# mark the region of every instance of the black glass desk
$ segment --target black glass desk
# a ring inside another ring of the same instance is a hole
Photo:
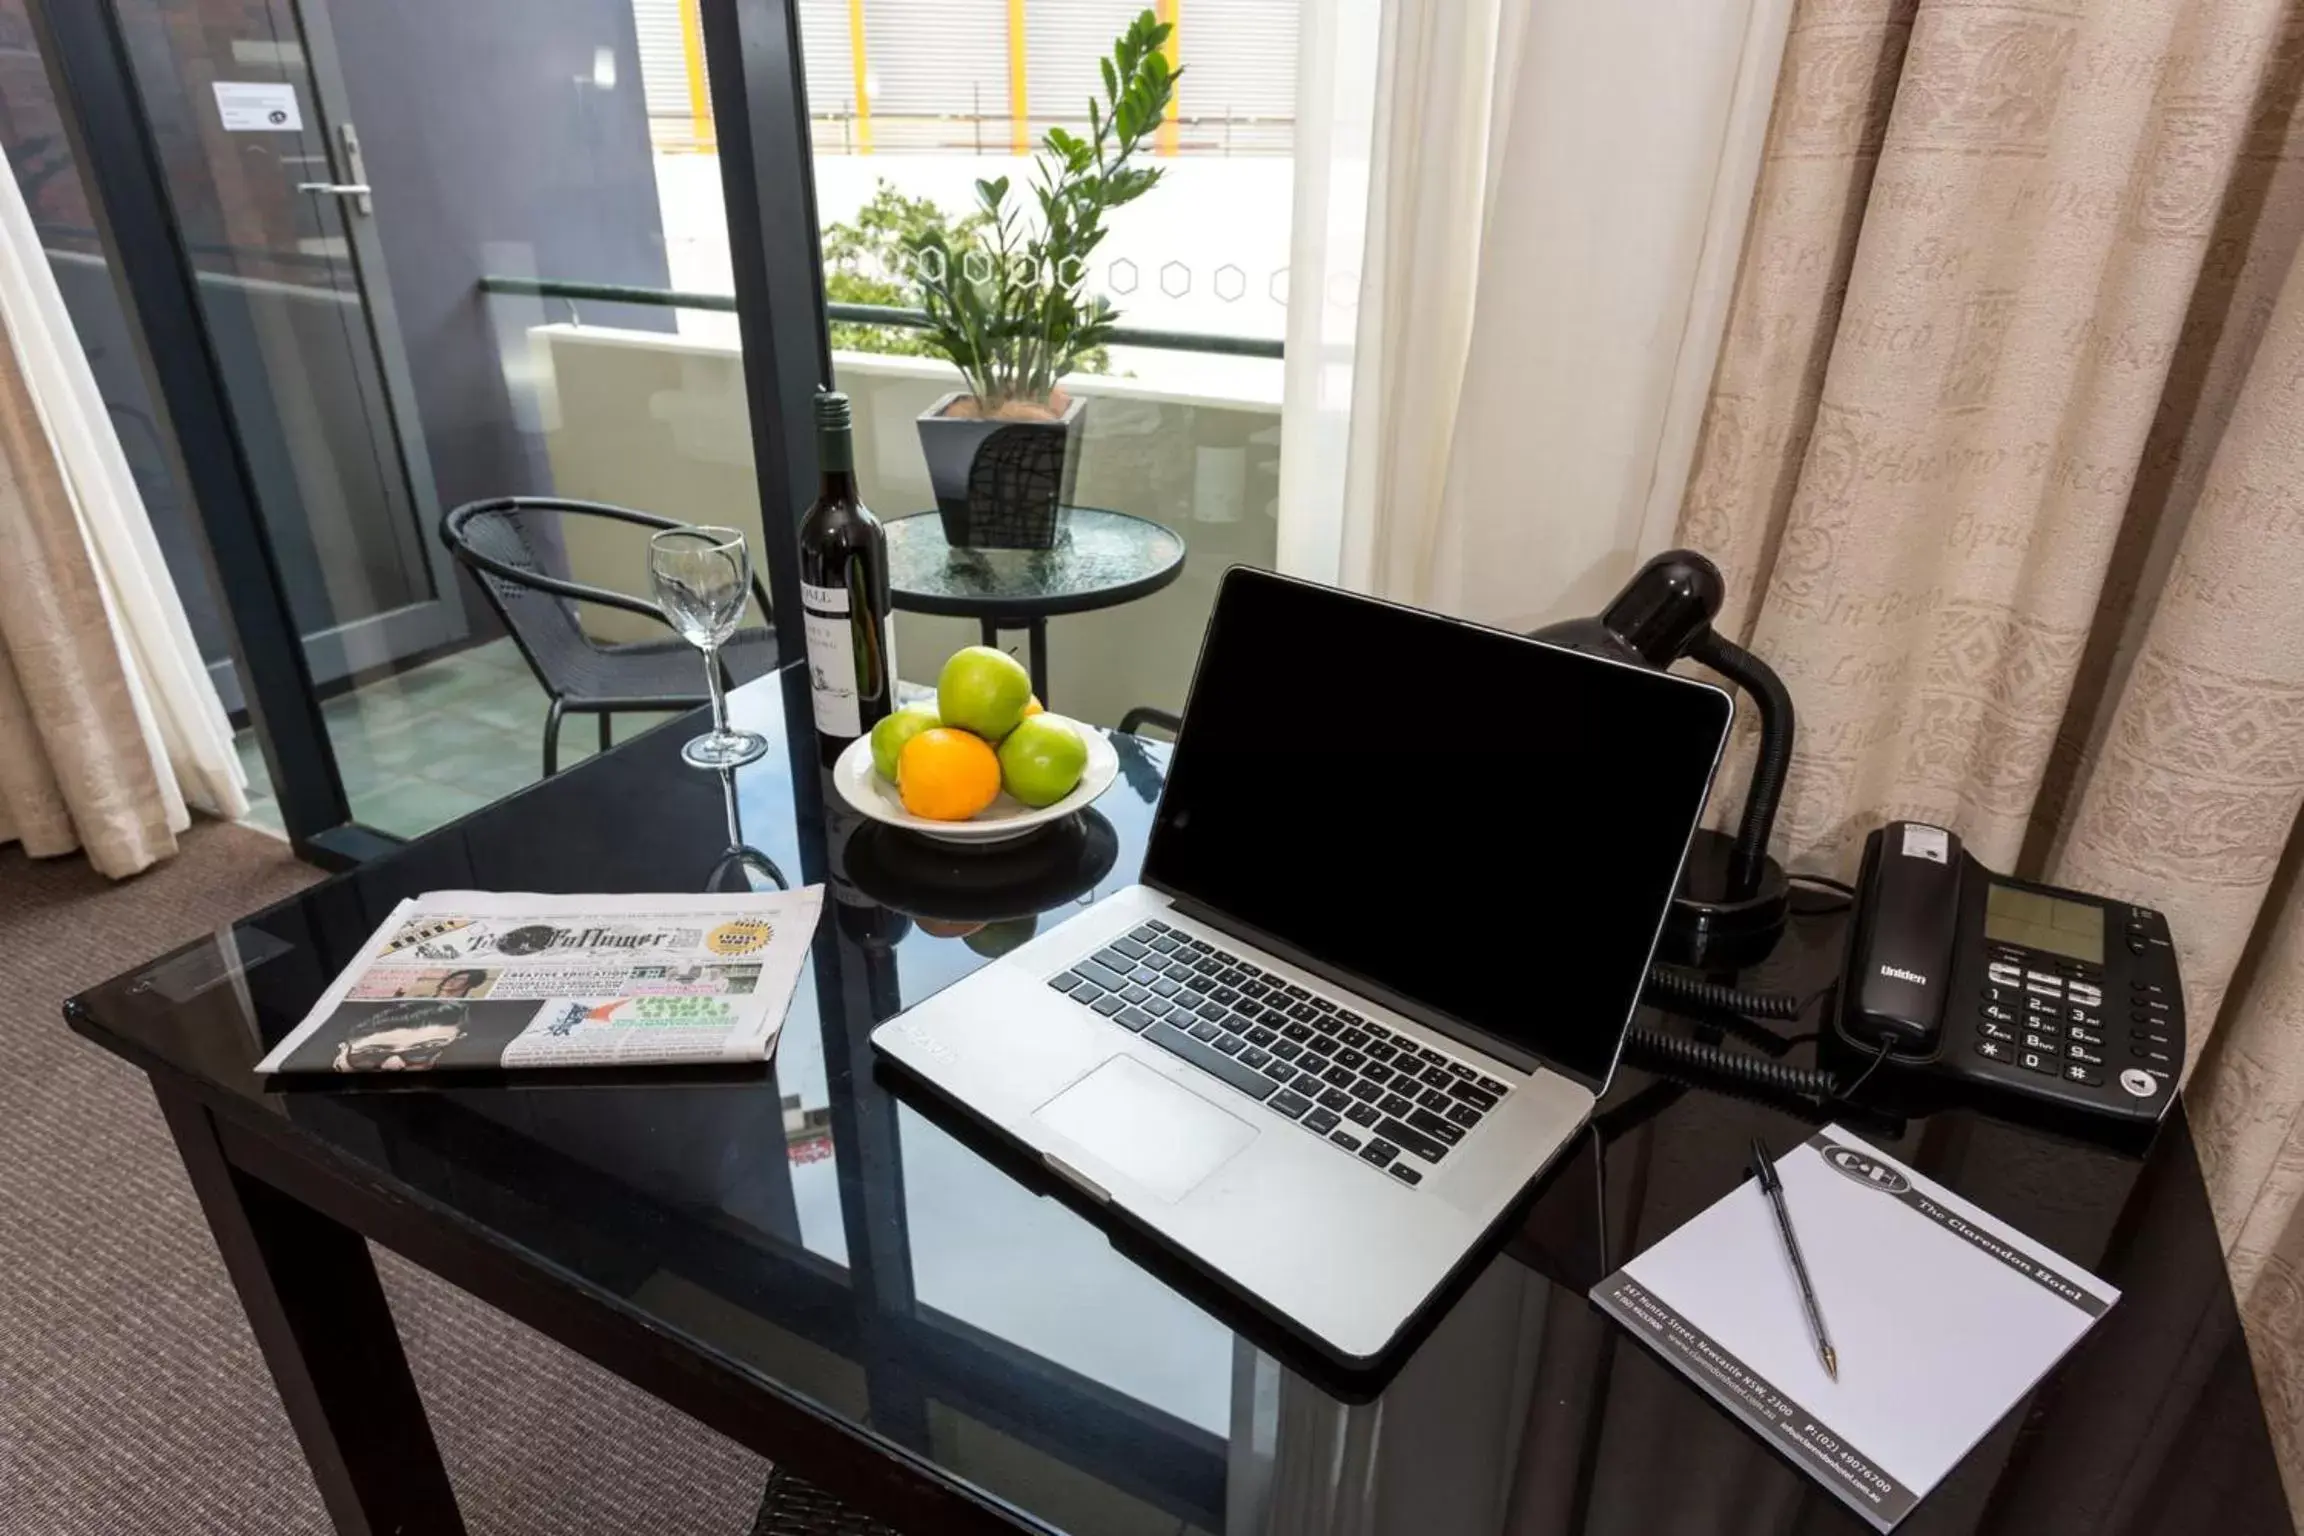
[[[1029,637],[1029,669],[1034,692],[1049,706],[1047,618],[1120,606],[1163,590],[1180,576],[1187,555],[1183,538],[1162,524],[1130,513],[1068,506],[1056,547],[1048,550],[955,548],[947,542],[940,514],[930,511],[897,518],[887,523],[893,605],[897,610],[978,619],[983,644],[996,645],[1000,629],[1025,628]]]
[[[970,1132],[874,1073],[869,1027],[1134,876],[1167,749],[1123,738],[1121,781],[1035,858],[938,855],[858,824],[786,755],[784,719],[807,720],[805,684],[788,670],[733,695],[736,718],[777,745],[733,782],[743,842],[833,893],[772,1068],[647,1077],[564,1074],[268,1091],[251,1071],[400,897],[429,889],[692,890],[735,877],[721,781],[677,760],[693,722],[680,720],[71,1002],[73,1026],[149,1073],[330,1511],[343,1531],[456,1532],[462,1525],[363,1239],[372,1237],[913,1536],[1024,1529],[1096,1536],[1497,1536],[1501,1533],[1858,1532],[1855,1517],[1588,1306],[1586,1288],[1733,1186],[1755,1133],[1781,1151],[1808,1131],[1786,1111],[1622,1070],[1600,1113],[1386,1379],[1339,1380],[1297,1356],[1282,1333],[1010,1173]],[[2290,1525],[2189,1135],[2173,1122],[2141,1162],[1954,1112],[1886,1137],[1900,1156],[2120,1286],[2126,1296],[2071,1357],[1905,1522],[1904,1531],[2256,1533]],[[1829,974],[1837,920],[1800,920],[1772,967],[1781,986]],[[1415,893],[1419,839],[1466,832],[1434,821],[1370,842],[1372,874]]]

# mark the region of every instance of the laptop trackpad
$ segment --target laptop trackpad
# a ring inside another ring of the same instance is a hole
[[[1131,1180],[1173,1204],[1255,1139],[1256,1128],[1128,1056],[1116,1056],[1039,1108],[1034,1116]]]

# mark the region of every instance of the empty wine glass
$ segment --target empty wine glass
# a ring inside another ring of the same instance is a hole
[[[750,564],[743,533],[725,527],[685,526],[654,532],[649,541],[650,577],[660,606],[680,635],[704,652],[714,729],[685,743],[681,756],[691,765],[711,769],[730,768],[754,761],[766,753],[767,741],[758,734],[729,728],[718,650],[737,630],[750,592]]]

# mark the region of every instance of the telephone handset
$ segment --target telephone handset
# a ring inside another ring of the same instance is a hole
[[[1888,823],[1868,838],[1858,879],[1837,1011],[1826,1027],[1827,1056],[1843,1067],[1877,1061],[1910,1074],[1957,1081],[1995,1095],[2050,1101],[2063,1110],[2133,1122],[2156,1122],[2173,1100],[2183,1063],[2184,1014],[2176,960],[2164,917],[2150,909],[1996,874],[1974,859],[1947,829],[1910,821]]]

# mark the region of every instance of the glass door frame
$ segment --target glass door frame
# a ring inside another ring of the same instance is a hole
[[[86,177],[101,243],[128,310],[140,366],[169,429],[161,434],[174,471],[190,494],[208,573],[224,610],[231,655],[289,839],[300,858],[325,868],[343,869],[394,850],[403,840],[358,823],[351,810],[248,454],[230,408],[226,376],[203,310],[188,242],[170,198],[159,141],[138,89],[117,0],[28,0],[29,17],[72,152]],[[712,57],[740,63],[714,72],[712,90],[764,529],[794,533],[816,485],[810,405],[830,369],[796,4],[791,0],[701,0],[703,28]],[[783,665],[803,657],[796,537],[768,537],[762,554]],[[795,762],[814,784],[813,733],[791,732]],[[414,417],[403,379],[387,381],[394,413]],[[334,100],[318,103],[329,124],[345,121],[339,81]],[[312,0],[299,0],[306,25],[327,26]],[[392,324],[389,307],[371,311],[371,324]]]
[[[431,580],[433,597],[306,635],[306,644],[319,651],[325,677],[342,677],[384,659],[425,652],[465,637],[463,598],[456,588],[456,562],[436,533],[443,513],[412,377],[373,205],[370,196],[312,191],[303,195],[331,207],[322,224],[343,230],[343,272],[349,275],[366,343],[376,359],[376,384],[383,398],[368,398],[369,410],[379,416],[407,491],[416,539],[408,539],[406,524],[396,530],[409,569],[422,569]],[[313,133],[327,162],[323,179],[336,184],[367,184],[349,90],[346,85],[325,0],[283,0],[295,19],[313,99]],[[355,379],[365,397],[368,381],[355,369]]]
[[[415,604],[344,625],[312,639],[344,652],[344,670],[359,671],[362,653],[380,647],[387,656],[411,654],[464,638],[466,621],[455,561],[436,531],[446,509],[441,507],[371,197],[314,192],[306,195],[335,204],[334,217],[343,230],[360,313],[377,366],[382,399],[377,402],[402,465],[418,533],[410,564],[428,570],[436,595],[430,604]],[[366,172],[357,149],[357,131],[326,0],[286,0],[297,21],[330,181],[366,182]],[[350,631],[373,626],[378,637],[364,640]]]

